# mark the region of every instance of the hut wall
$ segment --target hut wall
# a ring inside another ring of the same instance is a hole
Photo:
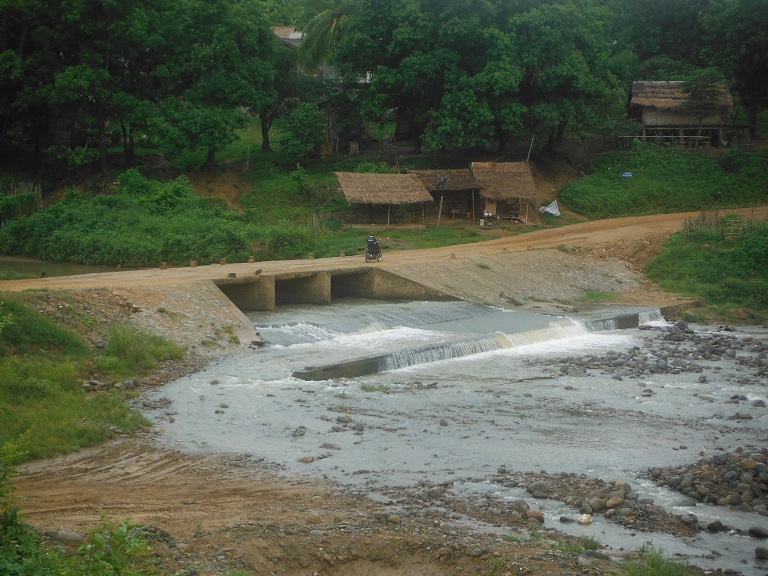
[[[646,127],[669,127],[673,126],[686,127],[694,127],[699,125],[699,119],[695,114],[685,111],[644,109],[642,115],[642,124]],[[724,119],[721,114],[706,116],[703,121],[704,126],[720,125],[724,123]]]

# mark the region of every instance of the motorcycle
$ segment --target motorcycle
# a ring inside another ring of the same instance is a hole
[[[366,263],[369,263],[374,260],[381,262],[382,258],[382,253],[380,248],[373,252],[366,246],[365,253],[365,259]]]

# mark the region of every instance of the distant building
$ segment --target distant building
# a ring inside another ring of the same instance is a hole
[[[639,121],[642,127],[641,140],[674,141],[684,144],[709,144],[718,146],[722,145],[742,131],[746,127],[734,125],[732,121],[734,104],[733,98],[725,85],[722,86],[717,111],[701,119],[690,105],[688,94],[683,90],[684,81],[634,81],[632,85],[627,111],[629,119]]]

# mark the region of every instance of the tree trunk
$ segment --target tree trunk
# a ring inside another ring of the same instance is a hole
[[[503,131],[498,131],[498,153],[501,154],[505,152],[507,147],[507,134]]]
[[[107,158],[106,122],[103,107],[101,103],[99,103],[97,112],[99,136],[100,164],[101,176],[106,177],[108,167]]]
[[[754,100],[750,100],[747,105],[747,121],[749,132],[750,137],[754,137],[757,136],[757,130],[758,108],[757,104]]]
[[[210,167],[214,164],[215,160],[215,156],[216,150],[213,148],[209,148],[207,152],[206,165]]]
[[[262,146],[261,147],[262,151],[267,152],[271,150],[270,145],[270,138],[269,133],[271,126],[271,122],[264,116],[260,114],[259,116],[261,123]]]

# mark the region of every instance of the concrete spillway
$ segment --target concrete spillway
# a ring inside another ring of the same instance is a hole
[[[245,276],[215,280],[216,286],[239,308],[244,311],[267,311],[274,310],[277,304],[330,304],[334,299],[345,297],[378,299],[383,300],[448,300],[454,297],[422,285],[387,271],[369,267],[351,268]]]

